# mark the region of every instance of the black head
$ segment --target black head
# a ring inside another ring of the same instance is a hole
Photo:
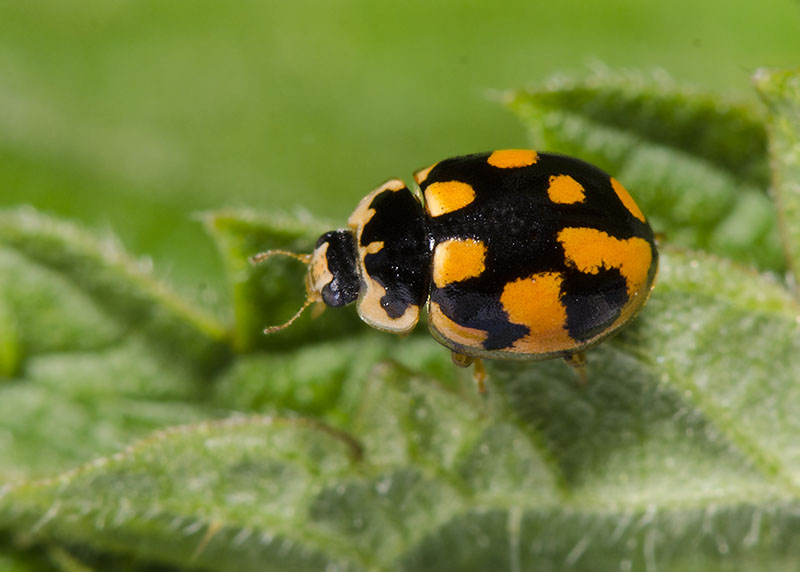
[[[317,241],[309,267],[307,282],[310,296],[316,294],[320,296],[325,304],[332,307],[344,306],[353,302],[358,298],[360,283],[357,268],[355,236],[348,230],[337,230],[325,233]]]

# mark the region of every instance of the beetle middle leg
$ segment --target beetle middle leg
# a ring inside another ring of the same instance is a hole
[[[453,351],[451,351],[452,362],[459,367],[467,367],[473,364],[473,378],[477,386],[478,392],[482,394],[486,394],[486,381],[488,377],[485,367],[481,359],[470,356]]]

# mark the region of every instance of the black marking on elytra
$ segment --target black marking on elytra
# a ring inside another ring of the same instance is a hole
[[[336,307],[344,306],[353,302],[357,299],[359,293],[360,285],[356,264],[356,240],[351,230],[336,230],[323,234],[317,241],[315,249],[321,247],[326,241],[329,245],[325,254],[329,271],[333,276],[331,282],[324,286],[321,293],[324,303],[329,306]]]
[[[566,309],[567,316],[566,325],[569,334],[574,340],[587,341],[610,327],[619,316],[622,309],[629,300],[626,281],[617,268],[602,268],[596,274],[584,273],[573,269],[565,273],[562,285],[562,302]]]
[[[383,247],[377,252],[366,255],[364,263],[367,274],[385,287],[386,293],[381,299],[381,305],[390,318],[400,318],[411,305],[422,305],[427,297],[430,271],[430,255],[422,207],[407,187],[397,191],[387,190],[374,197],[369,206],[375,213],[364,226],[360,241],[363,248],[373,242],[383,242]]]
[[[431,286],[431,300],[437,302],[447,316],[458,324],[486,331],[490,334],[483,347],[488,350],[507,348],[530,331],[527,327],[510,323],[499,301],[504,288],[510,282],[542,272],[565,272],[561,301],[567,306],[567,330],[576,343],[590,339],[612,324],[628,301],[625,281],[617,269],[603,270],[596,275],[585,274],[567,266],[563,248],[557,239],[559,231],[567,227],[596,229],[622,240],[637,236],[653,244],[653,233],[649,226],[631,215],[614,191],[608,175],[596,167],[574,158],[540,152],[537,163],[530,166],[504,169],[491,166],[487,162],[490,152],[444,160],[435,166],[420,186],[422,190],[434,182],[459,181],[469,184],[476,193],[475,200],[461,209],[428,219],[428,231],[435,244],[453,238],[472,238],[483,241],[487,247],[486,270],[479,276],[449,285],[441,289]],[[550,176],[568,174],[584,187],[585,201],[573,204],[552,203],[547,192]]]
[[[462,282],[448,285],[440,289],[435,288],[431,294],[431,301],[437,303],[444,314],[459,325],[487,332],[487,338],[483,344],[483,349],[490,350],[504,349],[512,346],[514,342],[528,334],[531,330],[526,326],[509,322],[508,316],[499,300],[499,296],[480,292],[470,288],[469,283],[477,279],[473,278]]]

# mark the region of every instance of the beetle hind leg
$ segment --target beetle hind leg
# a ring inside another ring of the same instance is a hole
[[[484,394],[486,393],[486,381],[488,377],[485,367],[481,359],[470,356],[453,351],[451,351],[452,362],[459,367],[468,367],[473,364],[473,378],[476,384],[479,393]]]
[[[579,382],[582,387],[588,383],[587,367],[587,359],[584,352],[576,352],[563,358],[566,364],[575,370],[579,376]]]

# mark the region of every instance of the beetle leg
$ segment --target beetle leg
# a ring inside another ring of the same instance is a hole
[[[486,393],[486,382],[488,375],[481,359],[451,351],[452,362],[459,367],[467,367],[473,364],[473,378],[477,386],[478,392],[482,394]]]
[[[485,394],[487,390],[486,389],[486,381],[488,377],[485,367],[481,359],[475,359],[474,361],[473,378],[477,386],[478,392],[481,394]]]
[[[576,370],[579,376],[579,381],[580,385],[585,386],[588,380],[587,371],[587,359],[584,352],[577,352],[564,357],[565,363]]]
[[[473,363],[474,359],[473,357],[453,351],[451,351],[451,357],[454,364],[459,367],[468,367]]]

